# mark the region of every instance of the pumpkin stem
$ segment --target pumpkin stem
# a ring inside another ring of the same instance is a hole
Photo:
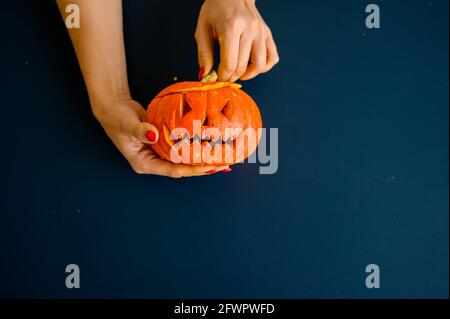
[[[211,72],[203,76],[203,79],[202,77],[201,82],[205,83],[212,82],[216,82],[218,78],[218,75],[216,71],[214,70],[211,71]]]

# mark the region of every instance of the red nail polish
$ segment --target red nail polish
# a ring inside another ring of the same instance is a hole
[[[205,174],[212,174],[218,172],[214,169],[212,170],[206,171]]]
[[[202,79],[205,71],[205,68],[203,67],[201,67],[199,71],[198,78],[199,81]]]
[[[232,171],[232,169],[230,168],[226,169],[225,169],[220,172],[224,173],[228,173]]]
[[[147,139],[152,143],[156,142],[156,133],[153,131],[149,130],[146,135]]]

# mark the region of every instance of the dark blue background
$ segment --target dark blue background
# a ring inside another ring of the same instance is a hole
[[[265,127],[279,127],[279,171],[274,175],[259,175],[255,164],[237,165],[232,173],[182,180],[135,175],[91,115],[87,95],[68,36],[53,1],[11,1],[1,5],[1,100],[2,104],[0,234],[0,297],[281,297],[285,298],[370,297],[448,297],[448,0],[376,1],[381,7],[381,30],[368,30],[364,26],[366,1],[284,1],[256,1],[276,37],[282,62],[270,73],[243,85],[261,106]],[[145,105],[176,76],[181,80],[193,79],[197,73],[196,50],[193,34],[201,1],[125,1],[125,27],[130,83],[134,97]],[[381,289],[371,291],[364,286],[366,264],[375,263],[381,267]],[[73,262],[81,267],[81,290],[68,290],[65,286],[65,266]]]

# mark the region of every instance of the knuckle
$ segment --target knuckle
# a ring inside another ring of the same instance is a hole
[[[229,63],[225,63],[223,67],[223,70],[228,73],[230,72],[234,72],[235,71],[237,67],[237,63],[231,62],[227,62]]]
[[[259,30],[260,24],[257,20],[253,20],[248,23],[248,28],[252,31],[254,32]]]
[[[210,57],[209,53],[206,52],[202,50],[199,50],[198,54],[198,58],[202,60],[204,60]]]
[[[255,69],[259,72],[263,71],[266,67],[266,63],[262,61],[260,61],[255,64]]]
[[[247,70],[247,66],[238,66],[235,72],[236,74],[240,76],[240,75],[244,74]]]
[[[265,26],[263,24],[259,24],[258,26],[258,30],[262,38],[266,38],[265,37],[267,33],[267,30]]]
[[[231,31],[235,31],[243,27],[246,20],[239,16],[235,16],[228,19],[227,19],[225,24],[228,30],[229,28]]]
[[[135,137],[139,139],[141,136],[141,131],[139,127],[138,126],[134,126],[131,130],[131,134]]]

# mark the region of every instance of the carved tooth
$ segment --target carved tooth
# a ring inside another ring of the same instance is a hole
[[[172,147],[174,146],[174,142],[171,140],[170,135],[171,135],[169,129],[167,128],[165,124],[163,124],[163,131],[164,137],[167,143]]]

